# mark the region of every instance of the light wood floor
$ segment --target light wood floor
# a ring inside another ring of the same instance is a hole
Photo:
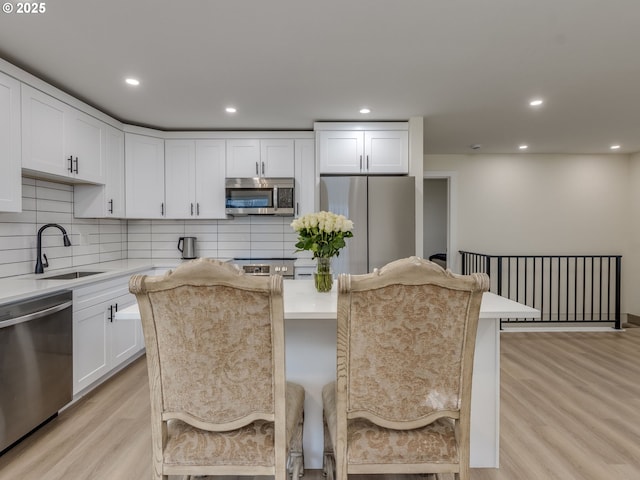
[[[629,328],[625,332],[595,333],[502,333],[501,469],[472,469],[472,480],[640,480],[640,328]],[[150,478],[150,446],[149,407],[146,366],[142,358],[73,406],[60,414],[58,418],[0,457],[0,480],[137,480]],[[355,480],[400,480],[401,476],[351,476]],[[321,471],[306,471],[305,480],[321,480]]]

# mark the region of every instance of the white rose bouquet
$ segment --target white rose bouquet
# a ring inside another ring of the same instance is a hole
[[[295,245],[298,251],[308,250],[313,253],[313,258],[328,258],[339,255],[339,249],[346,247],[345,239],[353,237],[353,222],[342,215],[324,211],[308,214],[296,219],[291,223],[291,227],[298,233],[298,241]]]

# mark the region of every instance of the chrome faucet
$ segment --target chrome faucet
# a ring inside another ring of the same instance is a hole
[[[38,274],[44,273],[44,268],[49,266],[47,258],[45,254],[42,254],[42,233],[46,228],[51,227],[55,227],[62,231],[63,237],[63,242],[65,247],[71,246],[71,243],[68,237],[66,230],[61,226],[57,224],[53,224],[49,223],[51,224],[46,224],[39,229],[37,235],[37,258],[35,268],[35,273]],[[42,257],[44,257],[44,262],[43,264]]]

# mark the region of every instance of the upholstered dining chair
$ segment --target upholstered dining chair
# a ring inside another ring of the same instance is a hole
[[[482,295],[490,286],[486,274],[456,275],[434,263],[417,257],[396,260],[368,275],[339,275],[338,283],[337,381],[325,386],[322,392],[325,424],[325,448],[324,469],[329,479],[347,480],[349,474],[401,474],[452,473],[461,480],[469,480],[470,397],[476,332]]]
[[[169,475],[193,476],[208,475],[272,475],[277,480],[284,480],[287,474],[303,475],[302,439],[304,391],[301,386],[285,381],[283,287],[282,276],[250,276],[233,265],[209,259],[199,259],[183,264],[162,276],[133,275],[128,287],[136,296],[140,311],[146,347],[151,403],[153,479],[167,479]]]

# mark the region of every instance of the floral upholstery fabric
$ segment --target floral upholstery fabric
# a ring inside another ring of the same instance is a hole
[[[232,421],[251,412],[273,413],[272,357],[271,327],[269,315],[269,297],[267,293],[241,291],[224,286],[197,287],[182,286],[159,293],[150,292],[148,297],[152,298],[160,358],[165,411],[187,412],[201,420],[214,423],[222,423]]]
[[[458,459],[458,451],[453,420],[442,418],[424,427],[410,430],[396,430],[380,427],[365,419],[357,419],[349,420],[347,424],[347,455],[349,464],[440,463],[456,463]],[[323,388],[322,395],[326,426],[331,440],[330,445],[335,445],[337,432],[335,398],[336,393],[334,381]]]
[[[228,432],[211,432],[195,428],[179,420],[169,420],[167,430],[167,438],[164,454],[164,460],[166,464],[189,465],[253,465],[272,466],[274,458],[274,430],[272,422],[257,421],[239,429]],[[286,398],[287,408],[287,439],[293,440],[298,421],[297,417],[303,406],[304,400],[304,388],[288,381]],[[301,445],[291,445],[291,451],[301,451]]]
[[[369,411],[384,419],[396,421],[414,420],[433,412],[447,410],[454,411],[459,409],[461,361],[467,308],[470,298],[469,292],[443,289],[433,285],[391,285],[382,288],[351,293],[350,339],[350,358],[348,378],[348,411]]]

